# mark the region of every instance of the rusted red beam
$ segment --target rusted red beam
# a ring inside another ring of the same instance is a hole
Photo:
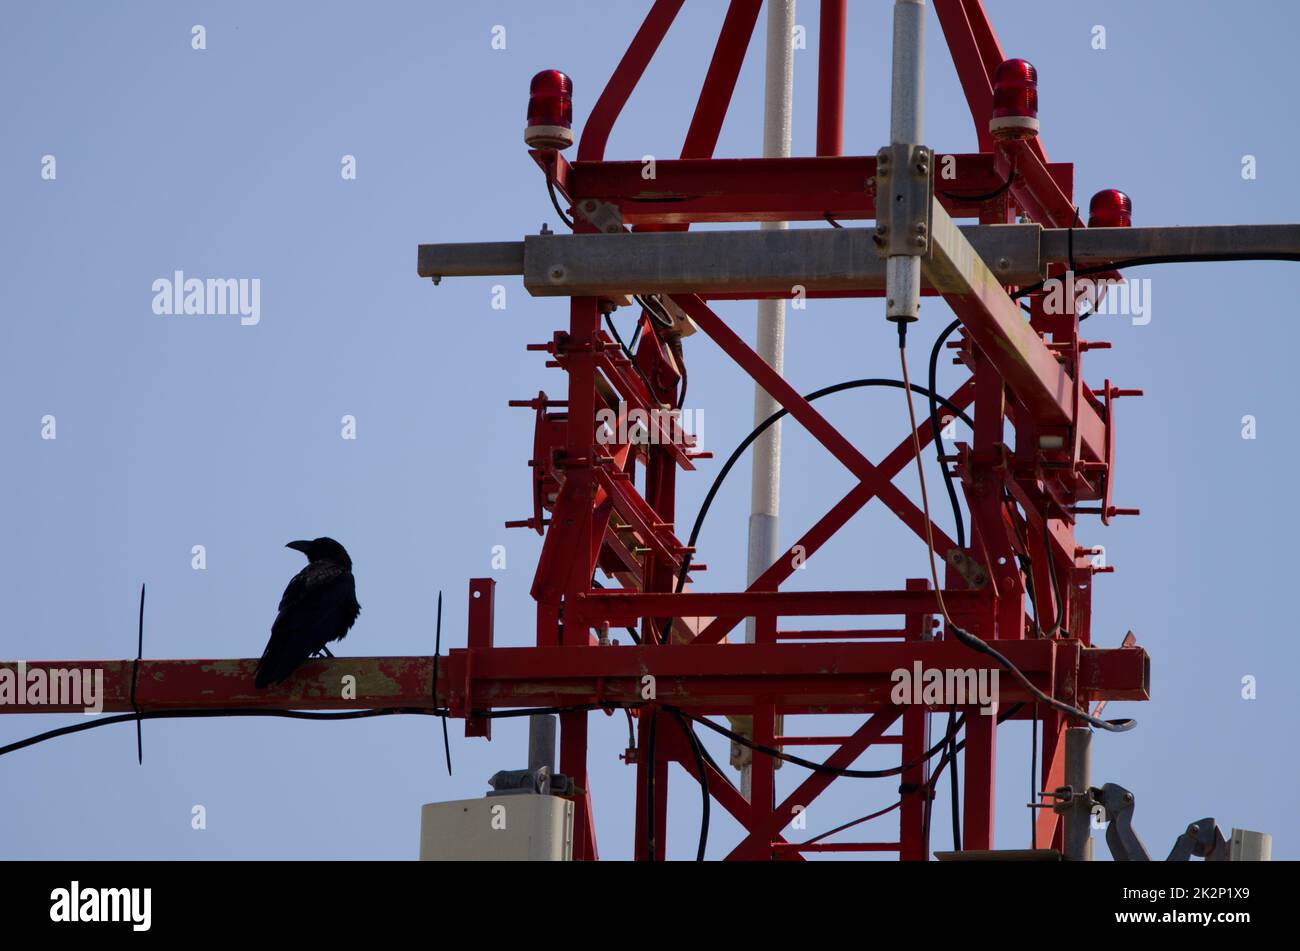
[[[775,702],[782,712],[866,712],[890,706],[895,671],[933,668],[990,669],[994,662],[952,640],[917,643],[864,643],[631,646],[582,649],[564,648],[500,648],[471,657],[454,650],[447,659],[452,695],[448,698],[451,710],[643,702],[644,676],[654,676],[655,700],[701,713],[745,713],[761,700]],[[1148,699],[1149,673],[1145,652],[1139,648],[1083,648],[1072,640],[1026,640],[998,643],[999,649],[1039,687],[1062,699]],[[1000,695],[1004,705],[1029,698],[1009,676],[999,676]],[[454,692],[462,689],[466,663],[472,670],[469,702]]]
[[[432,657],[399,657],[328,658],[308,661],[286,682],[259,691],[254,685],[255,659],[185,659],[141,660],[138,665],[137,699],[140,710],[204,709],[221,708],[260,709],[338,710],[398,707],[434,708],[434,700],[431,689]],[[103,712],[132,712],[131,691],[135,662],[131,660],[84,660],[76,661],[0,661],[0,686],[7,670],[17,677],[20,663],[29,684],[26,703],[0,702],[0,713],[83,713],[84,704],[54,704],[35,702],[29,685],[35,670],[49,683],[52,671],[102,672]],[[356,677],[355,698],[345,695],[343,677]],[[439,680],[445,683],[445,671],[440,669]]]
[[[557,153],[538,152],[533,155],[572,200],[591,198],[617,204],[627,225],[794,220],[819,220],[828,214],[843,220],[875,219],[875,156],[656,160],[651,178],[642,161],[578,161],[570,165]],[[935,165],[941,176],[935,181],[939,200],[952,217],[977,218],[988,203],[971,201],[960,196],[986,194],[995,190],[1006,180],[993,153],[938,155]],[[1047,166],[1053,180],[1072,180],[1072,164]],[[943,169],[951,167],[956,178],[942,178]]]
[[[704,714],[749,713],[757,703],[773,703],[781,713],[836,712],[867,712],[889,707],[897,670],[913,671],[918,660],[924,669],[987,669],[992,661],[955,642],[936,641],[919,644],[844,643],[806,644],[650,645],[584,649],[560,648],[503,648],[471,656],[453,650],[446,662],[451,675],[449,705],[454,712],[463,709],[563,706],[584,703],[643,703],[650,675],[656,701]],[[1059,658],[1062,641],[1039,640],[1008,643],[1008,657],[1042,690],[1052,689],[1064,699],[1073,694],[1079,671],[1067,675]],[[1001,700],[1007,704],[1028,698],[1011,677],[999,677]],[[458,695],[466,663],[472,668],[470,700]],[[1135,680],[1106,688],[1126,693],[1144,688]]]
[[[924,668],[988,669],[993,662],[956,642],[935,641],[919,643],[828,643],[489,648],[453,650],[439,661],[436,704],[459,716],[491,709],[643,703],[644,675],[656,678],[656,700],[701,713],[750,709],[761,698],[777,704],[783,712],[867,711],[891,705],[892,673],[920,662]],[[432,657],[340,657],[306,662],[285,684],[259,691],[253,685],[255,659],[140,660],[136,696],[140,711],[188,709],[265,709],[344,710],[390,708],[435,709]],[[1142,648],[1082,648],[1069,640],[1028,640],[1002,643],[998,647],[1043,690],[1055,683],[1058,698],[1147,700],[1149,671]],[[0,713],[80,713],[82,704],[47,704],[48,691],[38,701],[29,684],[55,670],[102,671],[102,711],[130,713],[134,660],[82,661],[0,661],[0,685],[13,683],[20,671],[28,684],[24,701],[5,693]],[[1023,689],[1004,676],[999,683],[1004,704],[1025,699]]]

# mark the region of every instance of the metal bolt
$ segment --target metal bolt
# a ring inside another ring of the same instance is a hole
[[[1010,263],[1007,258],[1003,257],[998,260],[998,268],[1001,270],[1008,270]]]
[[[555,281],[560,281],[565,277],[566,271],[564,267],[557,265],[550,268],[549,273],[550,278]]]

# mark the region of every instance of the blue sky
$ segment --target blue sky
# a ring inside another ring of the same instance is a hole
[[[534,638],[530,585],[539,538],[501,523],[528,515],[532,416],[505,401],[564,389],[563,375],[523,348],[566,322],[564,302],[531,298],[509,278],[505,310],[491,309],[491,279],[420,282],[414,270],[418,242],[513,239],[557,222],[521,138],[529,77],[543,67],[569,71],[580,125],[649,4],[484,2],[472,4],[8,3],[0,15],[0,208],[0,408],[3,629],[0,652],[7,660],[132,657],[138,584],[149,582],[146,655],[160,657],[257,656],[285,582],[302,564],[284,542],[329,533],[352,552],[363,614],[341,653],[428,654],[437,590],[446,590],[444,647],[463,645],[467,578],[497,578],[497,643],[522,645]],[[1096,583],[1094,640],[1115,645],[1130,628],[1152,655],[1153,702],[1109,707],[1140,720],[1134,733],[1096,738],[1093,776],[1137,793],[1136,828],[1161,857],[1190,820],[1273,832],[1276,857],[1299,858],[1294,835],[1297,634],[1290,535],[1297,521],[1284,495],[1297,462],[1287,409],[1295,404],[1293,264],[1242,263],[1149,268],[1152,320],[1141,327],[1116,317],[1086,330],[1116,347],[1088,355],[1088,377],[1147,391],[1119,406],[1117,501],[1144,514],[1080,530],[1118,569]],[[445,776],[437,724],[420,717],[331,724],[230,720],[147,722],[144,768],[135,766],[133,729],[109,726],[0,759],[0,841],[8,858],[414,858],[420,803],[481,795],[492,771],[524,765],[525,724],[499,724],[492,744],[453,733],[454,777]],[[1296,7],[1282,2],[986,3],[1005,50],[1039,66],[1043,141],[1052,160],[1076,162],[1076,201],[1108,186],[1128,191],[1137,224],[1284,222],[1300,219],[1293,165]],[[676,155],[725,4],[695,0],[684,13],[611,136],[609,158]],[[879,301],[816,301],[788,318],[786,376],[805,391],[854,377],[896,375],[896,355]],[[791,583],[798,588],[890,587],[927,573],[924,551],[877,507],[869,507]],[[850,3],[846,152],[872,155],[888,138],[889,4]],[[722,457],[749,429],[753,386],[701,335],[687,342],[691,403],[706,414],[709,446]],[[851,485],[849,475],[797,427],[785,427],[782,540],[790,543]],[[633,772],[616,758],[627,740],[623,719],[593,715],[591,769],[601,855],[629,856]],[[261,322],[154,315],[152,282],[173,274],[261,279]],[[940,152],[975,150],[974,130],[931,10],[925,141]],[[708,591],[743,586],[748,471],[721,493],[701,542]],[[822,401],[823,410],[875,460],[895,445],[906,425],[897,393],[857,392]],[[1029,733],[1014,725],[1000,734],[999,847],[1023,847],[1028,839]],[[761,152],[763,26],[761,20],[717,154],[748,157]],[[807,815],[812,834],[893,801],[890,782],[840,781]],[[810,48],[796,53],[794,154],[813,152],[818,4],[802,1]],[[676,773],[668,853],[693,856],[699,798]],[[680,481],[682,522],[690,521],[719,461]],[[63,717],[0,717],[0,744],[65,722]],[[912,339],[932,338],[951,315],[928,301]],[[716,309],[752,340],[754,305],[734,302]],[[726,853],[738,830],[714,809],[712,857]],[[506,545],[506,570],[492,571],[491,546]],[[56,156],[57,179],[41,180],[42,155]],[[190,568],[195,544],[207,546],[207,570]],[[340,438],[342,416],[356,416],[357,439]],[[57,417],[57,440],[41,439],[43,416]],[[1241,699],[1244,676],[1258,678],[1258,699]],[[340,177],[342,156],[356,156],[356,180]],[[1257,418],[1258,438],[1242,439],[1242,416]],[[206,50],[191,49],[193,25],[206,27]],[[207,829],[191,829],[193,806],[206,807]],[[1107,49],[1091,48],[1095,24],[1106,26]],[[1257,179],[1240,175],[1246,154],[1257,157]],[[802,777],[789,767],[777,774],[783,791]],[[496,24],[506,26],[506,49],[490,45]],[[888,818],[862,837],[893,837]]]

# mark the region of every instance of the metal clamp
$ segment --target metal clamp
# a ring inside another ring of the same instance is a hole
[[[588,222],[600,232],[608,234],[615,234],[624,232],[624,223],[621,211],[617,205],[600,200],[587,198],[577,202],[573,207],[575,212]]]
[[[885,258],[897,256],[928,256],[930,249],[934,188],[932,151],[925,146],[896,143],[877,152],[876,199],[877,224],[874,238],[879,256]]]

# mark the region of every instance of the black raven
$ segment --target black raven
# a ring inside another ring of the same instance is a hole
[[[309,564],[291,580],[282,597],[269,641],[258,663],[255,684],[258,689],[285,681],[307,658],[321,652],[328,654],[327,643],[344,638],[361,611],[356,598],[351,559],[342,545],[331,538],[323,537],[314,540],[289,542],[285,547],[302,552],[309,559]]]

